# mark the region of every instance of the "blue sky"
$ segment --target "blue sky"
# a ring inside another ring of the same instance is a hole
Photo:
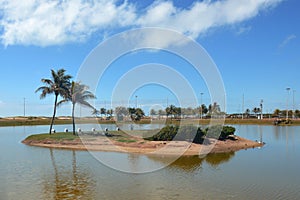
[[[300,71],[300,33],[299,14],[300,2],[296,0],[277,0],[237,1],[233,0],[193,1],[149,1],[110,1],[106,0],[84,1],[30,1],[0,0],[0,65],[1,69],[0,78],[0,116],[10,116],[23,115],[23,99],[26,98],[26,115],[43,115],[50,116],[52,112],[53,95],[41,101],[39,95],[34,93],[35,89],[41,85],[40,79],[50,77],[50,69],[64,68],[75,77],[82,63],[92,50],[100,43],[115,34],[135,28],[152,27],[159,27],[171,29],[180,32],[193,39],[203,46],[216,64],[224,81],[227,97],[227,112],[241,112],[243,93],[245,98],[245,109],[258,107],[261,99],[264,100],[265,111],[270,111],[276,108],[286,109],[287,93],[285,89],[289,87],[295,90],[295,108],[300,109],[300,93],[298,76]],[[154,52],[140,52],[125,56],[114,62],[104,79],[106,84],[100,85],[96,93],[97,97],[96,105],[102,106],[108,103],[111,97],[111,91],[122,74],[138,65],[156,62],[167,65],[178,71],[188,79],[195,90],[198,99],[203,91],[203,103],[209,104],[211,99],[204,82],[196,75],[189,64],[165,52],[156,51]],[[150,107],[159,104],[164,107],[168,98],[169,104],[176,102],[176,96],[166,88],[152,85],[133,91],[130,105],[134,104],[136,94],[140,106]],[[58,109],[58,115],[69,115],[69,105]],[[289,108],[292,109],[292,92],[289,94]]]

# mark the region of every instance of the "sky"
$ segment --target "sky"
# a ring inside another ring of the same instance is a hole
[[[300,71],[300,15],[299,11],[300,2],[296,0],[215,0],[194,1],[190,0],[181,1],[173,0],[142,1],[100,0],[60,0],[56,1],[42,0],[28,0],[24,1],[10,0],[0,0],[0,117],[11,116],[19,116],[24,114],[24,101],[25,103],[25,116],[52,116],[54,96],[50,95],[41,101],[35,90],[42,85],[41,78],[50,78],[50,70],[63,68],[76,79],[78,73],[93,50],[100,44],[108,40],[115,35],[126,31],[150,27],[164,28],[176,31],[201,45],[215,64],[222,78],[226,95],[226,110],[230,113],[239,113],[247,108],[251,110],[259,105],[262,99],[265,112],[270,112],[277,108],[282,109],[300,109],[300,93],[298,76]],[[95,91],[97,98],[94,106],[109,108],[113,106],[111,102],[114,90],[122,78],[132,70],[139,66],[154,63],[167,66],[183,77],[191,85],[198,103],[210,104],[212,99],[209,87],[205,81],[187,61],[169,52],[157,50],[144,50],[128,53],[113,61],[100,80]],[[121,101],[112,103],[132,106],[136,104],[143,108],[162,108],[173,103],[178,104],[178,94],[167,87],[155,83],[141,86],[132,91],[128,91],[130,96]],[[156,41],[167,46],[172,44],[172,38],[153,35]],[[70,115],[70,104],[58,108],[58,115]],[[180,85],[180,81],[167,77],[162,73],[156,73],[157,78],[164,78],[171,82],[176,82]],[[192,98],[188,94],[183,100],[187,107]],[[106,55],[98,55],[101,60]],[[286,91],[287,87],[291,88],[290,92]],[[141,42],[136,37],[136,43]],[[114,46],[109,50],[114,52]],[[147,77],[147,73],[141,76]]]

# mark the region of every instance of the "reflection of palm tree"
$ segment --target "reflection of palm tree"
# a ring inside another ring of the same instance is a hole
[[[53,115],[50,126],[49,134],[51,134],[52,127],[54,122],[54,120],[56,113],[57,104],[58,96],[64,97],[64,99],[67,95],[69,90],[70,84],[70,79],[73,77],[65,74],[65,70],[63,69],[61,69],[56,72],[54,70],[50,70],[52,75],[51,79],[41,79],[41,80],[45,85],[38,88],[35,92],[39,92],[40,91],[42,92],[40,96],[41,99],[45,98],[48,94],[53,94],[53,92],[55,96],[54,107]]]
[[[52,149],[50,147],[50,156],[52,164],[54,171],[54,177],[55,175],[54,183],[50,182],[51,178],[46,178],[45,191],[46,199],[51,199],[52,194],[54,195],[53,199],[90,199],[94,199],[93,195],[94,187],[94,183],[89,174],[84,170],[79,170],[77,166],[76,151],[72,150],[72,169],[70,174],[70,170],[63,171],[64,167],[59,167],[59,163],[55,161],[55,157]],[[55,187],[54,190],[52,189],[54,184]]]

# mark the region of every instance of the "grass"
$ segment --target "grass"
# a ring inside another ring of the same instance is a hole
[[[70,132],[57,132],[59,133],[55,133],[50,135],[48,133],[42,134],[37,134],[28,136],[25,140],[34,140],[39,141],[47,139],[52,140],[60,141],[61,140],[72,140],[77,139],[80,137],[75,135],[74,135]]]
[[[128,139],[119,139],[117,140],[118,142],[131,143],[136,142],[136,140]]]

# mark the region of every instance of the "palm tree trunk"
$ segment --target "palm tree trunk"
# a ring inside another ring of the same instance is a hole
[[[54,121],[56,113],[57,101],[58,97],[59,96],[55,94],[55,99],[54,108],[53,115],[50,126],[49,134],[51,135],[51,133]]]
[[[73,102],[72,107],[72,116],[73,130],[73,135],[75,135],[75,120],[74,115],[75,105]]]

